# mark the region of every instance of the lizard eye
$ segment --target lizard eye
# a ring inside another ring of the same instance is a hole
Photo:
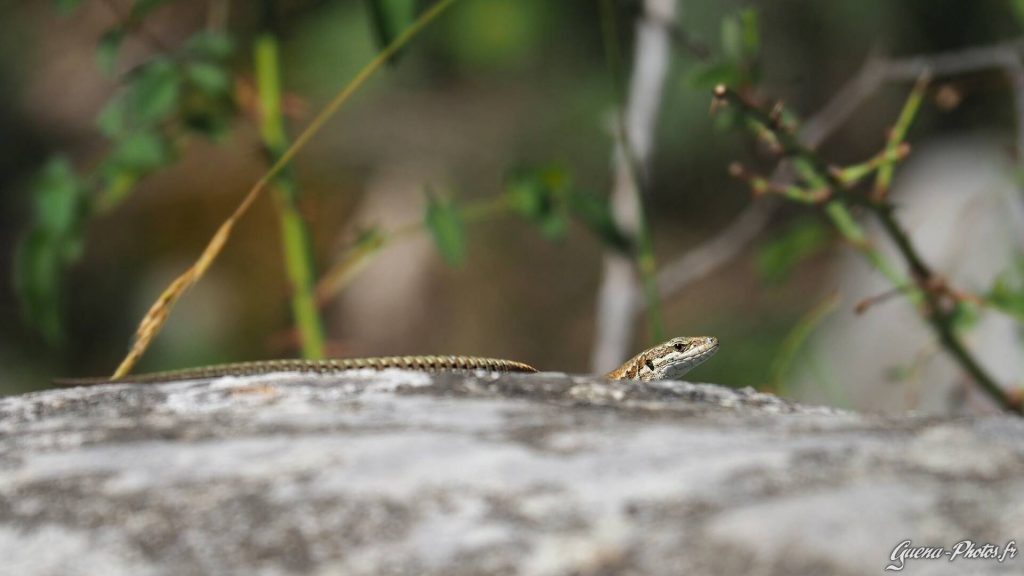
[[[685,347],[683,343],[679,342],[677,342],[673,345],[676,351],[681,352],[683,351]]]
[[[645,362],[646,365],[649,370],[653,371],[655,370],[655,366],[653,360],[649,359],[648,358]]]

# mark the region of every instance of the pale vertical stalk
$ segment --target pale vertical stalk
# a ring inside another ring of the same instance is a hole
[[[613,155],[613,187],[611,198],[613,215],[621,229],[633,235],[641,246],[640,255],[636,263],[628,258],[608,251],[604,258],[604,271],[597,304],[596,333],[591,362],[593,372],[602,373],[615,368],[630,351],[635,324],[635,313],[642,301],[642,287],[637,276],[637,265],[646,268],[640,271],[653,280],[654,264],[644,218],[640,184],[644,181],[653,148],[654,131],[660,109],[664,83],[669,66],[672,46],[669,27],[675,20],[676,0],[645,0],[643,16],[638,20],[634,56],[625,109],[616,120],[616,143]],[[656,299],[646,304],[656,312],[650,317],[652,333],[660,332],[660,315],[656,307],[657,290],[648,290],[647,297]]]

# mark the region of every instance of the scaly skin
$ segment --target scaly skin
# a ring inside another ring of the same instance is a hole
[[[677,379],[693,368],[707,360],[718,350],[719,344],[716,337],[677,337],[646,350],[633,357],[618,368],[608,373],[606,377],[610,379],[623,379],[649,381]]]
[[[153,383],[188,380],[205,380],[229,376],[249,376],[276,373],[298,373],[331,374],[360,369],[402,369],[427,372],[485,371],[507,373],[518,372],[523,373],[538,372],[535,368],[523,363],[509,360],[466,356],[394,356],[390,357],[322,360],[275,360],[237,363],[146,374],[130,375],[115,381],[108,378],[80,379],[58,379],[54,383],[64,386],[78,386],[119,382],[132,383]],[[678,337],[644,351],[606,375],[610,379],[656,380],[677,378],[710,357],[719,348],[715,337]]]

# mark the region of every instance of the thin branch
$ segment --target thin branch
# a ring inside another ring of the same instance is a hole
[[[1024,48],[1024,37],[987,46],[972,47],[964,49],[917,56],[883,60],[885,79],[889,81],[915,81],[921,74],[928,72],[934,77],[943,77],[975,72],[982,70],[1004,68],[1015,59],[1017,59]]]
[[[592,367],[598,374],[615,367],[627,354],[632,340],[635,318],[634,312],[644,301],[653,340],[662,338],[661,319],[655,265],[649,230],[644,216],[643,193],[647,165],[651,156],[655,129],[671,55],[671,36],[668,24],[675,21],[675,0],[645,0],[644,14],[638,21],[635,48],[627,102],[619,95],[619,114],[617,119],[613,190],[611,196],[613,215],[620,228],[635,235],[638,247],[636,263],[621,255],[610,252],[606,253],[602,282],[598,295],[596,336],[591,358]],[[604,1],[602,7],[608,60],[616,87],[621,86],[618,78],[621,67],[611,1]],[[641,299],[636,276],[637,268],[647,299]]]
[[[662,299],[667,299],[684,288],[707,277],[738,256],[763,230],[781,204],[776,198],[766,198],[760,201],[753,202],[717,234],[681,255],[662,267],[658,275],[658,286]]]
[[[658,274],[658,285],[662,299],[668,299],[692,284],[709,276],[741,254],[746,247],[760,235],[782,203],[778,198],[765,198],[751,204],[714,236],[680,255],[664,266]],[[802,124],[796,138],[809,147],[816,147],[848,120],[863,100],[877,91],[882,79],[880,60],[873,57],[867,60],[857,75],[846,83],[824,107]],[[784,182],[792,179],[788,165],[782,163],[769,180],[773,182]]]
[[[1020,54],[1024,47],[1024,37],[1003,43],[954,51],[892,59],[873,54],[867,58],[859,71],[841,87],[829,102],[802,124],[797,137],[807,148],[816,148],[850,119],[858,108],[887,82],[916,81],[924,70],[930,70],[934,76],[946,76],[1002,68],[1010,78],[1016,115],[1017,156],[1019,162],[1024,162],[1024,69]],[[750,205],[714,236],[678,256],[663,266],[657,277],[662,299],[669,299],[692,284],[710,275],[733,260],[760,234],[782,202],[774,198],[767,198]],[[790,170],[783,164],[770,178],[774,182],[791,180]],[[642,312],[644,306],[640,303],[637,311]]]
[[[860,70],[839,89],[833,97],[816,113],[803,122],[798,134],[801,141],[810,148],[816,148],[850,119],[863,102],[877,92],[884,80],[886,64],[885,60],[873,54],[866,59]]]
[[[868,210],[874,215],[908,267],[914,284],[923,298],[924,307],[922,314],[932,326],[944,348],[991,398],[1004,409],[1024,414],[1024,408],[1019,399],[1013,398],[993,379],[964,346],[956,332],[956,291],[931,269],[917,250],[909,236],[894,216],[892,205],[883,198],[874,198],[854,192],[841,179],[835,170],[831,170],[824,159],[805,146],[791,133],[777,122],[778,115],[765,111],[724,86],[718,86],[715,91],[716,100],[735,106],[743,116],[754,121],[764,131],[771,133],[779,144],[784,155],[799,163],[804,179],[813,179],[813,184],[824,181],[830,189],[832,199],[823,205],[829,213],[837,207],[859,206]],[[904,110],[910,110],[918,104],[925,85],[920,81],[908,100]]]

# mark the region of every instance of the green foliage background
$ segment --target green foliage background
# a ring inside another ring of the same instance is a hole
[[[52,375],[108,373],[123,353],[135,323],[164,284],[189,261],[267,165],[255,109],[253,45],[257,35],[270,29],[280,45],[284,112],[292,134],[427,4],[416,0],[212,2],[63,0],[51,3],[0,3],[0,184],[0,393],[42,384]],[[299,209],[310,226],[311,258],[322,272],[360,236],[379,231],[378,222],[358,220],[376,174],[426,161],[443,174],[402,199],[440,248],[432,260],[433,278],[422,295],[420,324],[371,340],[356,332],[336,310],[326,312],[328,339],[351,355],[447,352],[484,354],[523,359],[542,367],[586,371],[602,250],[630,253],[636,246],[610,219],[606,202],[615,89],[605,56],[597,1],[463,0],[390,63],[295,164]],[[751,201],[746,185],[728,176],[726,167],[737,158],[771,167],[742,136],[723,130],[736,120],[727,113],[709,117],[710,87],[721,82],[771,93],[799,112],[816,110],[879,46],[896,55],[954,49],[1016,37],[1022,31],[1020,1],[767,1],[752,5],[739,2],[683,2],[646,197],[655,253],[662,263],[713,234]],[[751,249],[729,267],[665,303],[665,323],[672,334],[714,333],[728,343],[731,361],[707,364],[693,377],[738,386],[767,386],[787,336],[824,296],[820,275],[842,246],[821,218],[788,208]],[[202,283],[146,360],[145,369],[296,354],[294,342],[283,336],[291,324],[274,201],[267,197],[239,231],[206,287]],[[963,82],[964,102],[950,112],[923,111],[916,139],[936,139],[966,130],[988,130],[1012,142],[1012,103],[999,75],[983,73]],[[874,154],[902,104],[905,89],[883,91],[853,125],[832,137],[822,152],[846,163]],[[990,289],[993,303],[1019,316],[1024,308],[1019,270],[1008,270]],[[625,61],[629,60],[637,2],[615,2]],[[211,26],[216,10],[227,6],[227,20]],[[387,266],[386,249],[374,265]]]

